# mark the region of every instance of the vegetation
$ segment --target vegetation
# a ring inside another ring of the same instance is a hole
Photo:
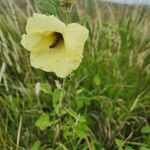
[[[85,0],[81,1],[65,0],[61,1],[57,0],[38,1],[30,0],[0,0],[0,82],[0,149],[5,150],[88,150],[150,150],[150,86],[150,38],[149,29],[150,25],[148,21],[149,14],[146,8],[134,6],[121,6],[122,10],[118,5],[112,6],[111,4],[103,3],[98,4],[95,0]],[[24,32],[27,18],[34,12],[39,12],[47,14],[54,14],[66,23],[77,22],[87,27],[90,32],[89,38],[85,46],[83,60],[79,68],[68,76],[66,79],[60,79],[53,74],[32,68],[29,59],[29,52],[24,49],[20,42],[21,36]]]

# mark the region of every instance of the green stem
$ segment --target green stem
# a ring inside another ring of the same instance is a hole
[[[62,107],[62,103],[65,93],[65,79],[63,79],[62,90],[59,101],[58,108],[58,115],[59,113],[59,112]]]

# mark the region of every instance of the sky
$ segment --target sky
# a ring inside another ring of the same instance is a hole
[[[150,5],[150,0],[101,0],[104,1],[109,1],[119,3],[123,3],[126,4],[124,3],[129,4],[146,4]]]

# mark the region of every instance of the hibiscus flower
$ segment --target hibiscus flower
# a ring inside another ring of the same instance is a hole
[[[71,23],[67,25],[62,22],[54,16],[53,15],[49,16],[41,14],[33,14],[33,17],[30,17],[27,21],[26,30],[26,34],[24,34],[23,33],[21,42],[24,47],[28,50],[30,51],[30,61],[32,66],[36,68],[41,69],[48,72],[52,72],[56,73],[56,75],[62,78],[64,78],[74,70],[78,68],[82,60],[83,54],[84,44],[88,37],[88,30],[84,27],[77,23]]]

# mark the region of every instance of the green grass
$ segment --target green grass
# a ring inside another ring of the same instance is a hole
[[[4,1],[0,0],[0,81],[0,149],[5,150],[26,150],[30,149],[35,150],[115,150],[146,150],[150,149],[150,127],[148,126],[150,122],[150,42],[148,16],[147,8],[135,7],[112,6],[108,4],[102,4],[98,5],[96,1],[84,0],[80,5],[79,0],[73,9],[71,14],[67,17],[62,16],[68,14],[66,9],[61,6],[60,12],[56,12],[63,21],[67,18],[67,22],[75,21],[85,25],[90,30],[89,38],[85,45],[84,56],[83,60],[79,68],[68,76],[65,80],[57,78],[54,74],[35,69],[30,66],[29,56],[29,52],[24,49],[20,42],[21,36],[24,32],[27,17],[32,15],[33,12],[40,12],[36,5],[35,1],[28,1],[12,0]],[[51,13],[51,11],[47,11],[42,5],[42,12]]]

